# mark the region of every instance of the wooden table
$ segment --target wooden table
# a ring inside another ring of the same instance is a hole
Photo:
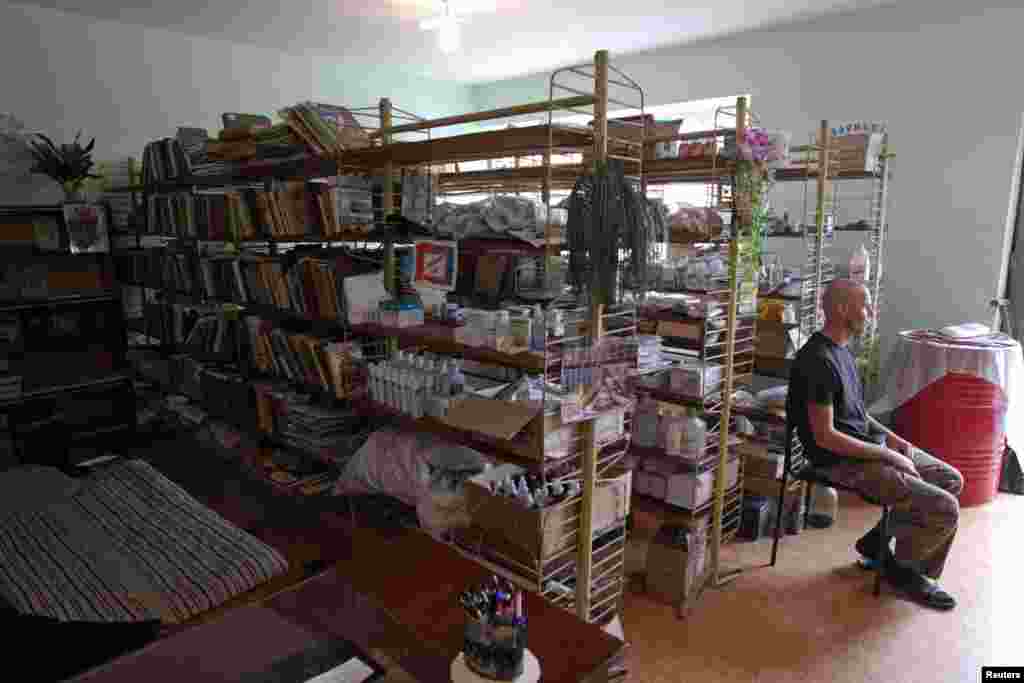
[[[251,605],[235,610],[214,621],[178,633],[88,671],[73,679],[73,683],[134,683],[142,680],[148,683],[220,683],[224,681],[248,681],[266,683],[270,681],[289,680],[303,681],[310,677],[303,675],[308,666],[317,661],[315,653],[326,640],[321,635],[293,623],[286,617],[266,607]],[[359,660],[376,672],[367,682],[379,680],[382,672],[370,659],[343,641],[330,644],[329,653],[340,654],[340,658],[321,656],[314,674],[327,670],[351,658]]]
[[[457,592],[485,580],[490,575],[484,568],[417,530],[402,530],[387,538],[376,531],[357,529],[350,540],[339,539],[339,543],[348,543],[350,552],[330,570],[272,598],[267,605],[291,621],[317,632],[348,640],[366,652],[383,651],[411,675],[424,682],[437,683],[448,681],[451,662],[462,649],[464,614],[456,599]],[[543,683],[600,683],[607,680],[609,663],[625,647],[622,641],[529,593],[525,602],[529,623],[528,647],[540,660]]]

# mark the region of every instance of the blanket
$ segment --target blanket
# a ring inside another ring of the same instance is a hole
[[[20,612],[52,617],[64,621],[135,621],[157,618],[170,623],[182,622],[286,572],[288,563],[279,553],[211,511],[142,460],[121,461],[80,480],[80,486],[63,488],[65,495],[47,495],[46,505],[28,505],[18,510],[4,509],[0,533],[0,592]]]

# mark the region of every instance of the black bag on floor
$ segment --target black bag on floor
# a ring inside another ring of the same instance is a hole
[[[1018,457],[1015,451],[1007,445],[1004,453],[999,487],[999,491],[1021,495],[1024,494],[1024,474]]]

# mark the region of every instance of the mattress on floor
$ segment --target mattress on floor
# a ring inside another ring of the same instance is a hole
[[[168,623],[182,622],[288,571],[287,562],[277,551],[222,518],[140,459],[115,463],[81,480],[78,487],[63,487],[63,494],[41,495],[45,505],[28,504],[17,510],[4,509],[0,526],[0,593],[21,612],[44,615],[63,620],[120,621],[159,618]]]

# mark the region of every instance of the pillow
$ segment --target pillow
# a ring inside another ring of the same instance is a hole
[[[438,440],[433,435],[385,429],[374,433],[360,449],[351,457],[334,486],[334,495],[357,495],[381,493],[391,496],[414,508],[429,485],[429,469],[425,451],[435,445]]]

